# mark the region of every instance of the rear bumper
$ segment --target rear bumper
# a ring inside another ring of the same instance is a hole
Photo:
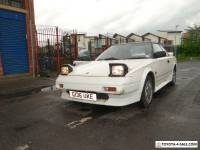
[[[75,101],[85,103],[113,106],[124,106],[136,102],[140,100],[141,93],[139,91],[139,85],[140,81],[135,81],[133,82],[131,78],[127,77],[114,78],[110,77],[93,77],[73,76],[59,76],[57,80],[56,81],[56,87],[59,88],[59,84],[63,84],[62,93],[62,98],[71,101]],[[99,93],[103,93],[108,94],[109,99],[97,99],[97,101],[93,101],[81,100],[73,98],[70,97],[68,92],[69,90],[82,91],[92,92]],[[103,87],[116,87],[118,91],[114,92],[106,92]]]

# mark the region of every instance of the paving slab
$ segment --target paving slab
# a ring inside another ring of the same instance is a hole
[[[30,93],[35,92],[41,91],[41,89],[46,87],[53,86],[55,83],[55,78],[43,78],[39,77],[37,78],[33,78],[29,77],[31,78],[18,79],[8,80],[0,80],[0,97],[12,97],[26,95]]]

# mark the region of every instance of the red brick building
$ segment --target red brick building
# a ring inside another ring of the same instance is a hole
[[[34,60],[36,42],[35,41],[35,28],[34,7],[33,0],[0,0],[0,78],[14,77],[21,76],[32,76],[35,71],[35,58]]]

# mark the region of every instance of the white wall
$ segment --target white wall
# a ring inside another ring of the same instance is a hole
[[[85,40],[85,48],[88,49],[89,49],[88,44],[90,40],[90,38],[86,37]]]
[[[181,45],[181,33],[168,33],[168,35],[167,39],[172,41],[172,44],[175,45]]]
[[[165,43],[165,39],[161,38],[160,41],[161,44],[164,44]]]
[[[126,43],[126,38],[119,35],[118,34],[115,38],[118,42],[118,44],[122,43]]]
[[[136,42],[142,42],[143,41],[142,37],[134,35],[130,36],[129,38],[135,41]]]
[[[145,35],[145,38],[147,38],[151,40],[151,42],[155,42],[158,43],[159,42],[159,38],[150,34],[149,35]]]
[[[78,47],[79,52],[81,49],[85,49],[86,47],[86,40],[85,36],[87,36],[85,34],[81,34],[79,35],[78,33],[77,37]]]
[[[94,52],[95,48],[97,43],[96,44],[97,40],[96,42],[96,37],[92,36],[87,37],[86,35],[85,40],[86,49],[89,50],[89,42],[91,42],[91,49],[92,47],[91,51]]]
[[[151,42],[159,43],[159,42],[162,44],[164,44],[165,40],[163,36],[163,38],[160,38],[159,37],[149,34],[150,35],[146,35],[145,38],[147,38],[151,40]],[[158,40],[160,39],[160,41]]]
[[[150,42],[152,40],[150,39],[144,38],[145,43],[146,42]]]
[[[181,33],[172,33],[164,32],[160,32],[159,35],[171,41],[172,41],[172,45],[181,45]]]

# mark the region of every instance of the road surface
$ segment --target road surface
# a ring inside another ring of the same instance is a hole
[[[134,150],[150,150],[155,148],[155,140],[185,140],[198,141],[200,138],[200,62],[183,62],[178,64],[177,81],[177,85],[174,87],[167,86],[153,96],[154,98],[150,108],[146,109],[141,108],[137,103],[126,107],[116,108],[90,105],[68,102],[60,99],[60,92],[43,92],[21,97],[6,99],[1,99],[0,106],[0,150],[14,150],[12,149],[27,150]]]

